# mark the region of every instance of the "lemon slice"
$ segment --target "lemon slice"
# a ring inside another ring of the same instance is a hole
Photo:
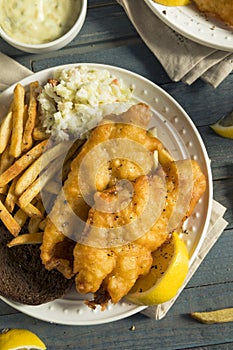
[[[233,112],[230,113],[222,118],[216,123],[212,125],[211,126],[211,127],[217,134],[226,138],[230,138],[233,139]]]
[[[46,350],[46,346],[45,345],[36,334],[28,330],[22,329],[11,329],[0,334],[0,349],[3,350],[35,350]]]
[[[175,296],[182,285],[188,272],[189,260],[189,254],[186,245],[177,233],[173,233],[172,237],[169,242],[164,244],[157,250],[153,254],[153,263],[149,273],[145,276],[139,278],[130,292],[126,297],[130,301],[139,305],[155,305],[160,304],[169,300]]]
[[[155,0],[153,1],[163,5],[168,6],[181,6],[188,5],[190,2],[190,0]]]

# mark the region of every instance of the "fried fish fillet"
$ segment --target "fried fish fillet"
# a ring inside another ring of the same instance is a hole
[[[143,104],[137,104],[120,116],[111,116],[92,131],[88,139],[72,163],[70,172],[62,190],[53,207],[46,224],[41,251],[42,261],[47,269],[57,268],[65,277],[70,278],[75,275],[76,287],[80,293],[94,293],[94,302],[88,302],[90,306],[98,304],[105,305],[110,299],[115,304],[128,293],[139,276],[144,275],[149,271],[152,261],[151,253],[155,250],[166,240],[170,233],[181,226],[186,218],[191,214],[197,202],[205,190],[206,180],[198,165],[195,161],[185,160],[175,162],[159,140],[151,135],[145,128],[150,120],[151,113],[149,107]],[[154,151],[158,152],[159,167],[154,169]]]
[[[76,288],[81,293],[93,292],[95,296],[93,301],[87,303],[92,307],[99,303],[103,306],[110,300],[115,304],[130,291],[139,276],[147,274],[151,266],[152,260],[151,253],[164,243],[170,233],[179,227],[191,213],[197,202],[205,190],[206,184],[205,178],[196,162],[188,160],[177,162],[168,160],[163,165],[163,170],[151,177],[141,176],[134,183],[134,195],[128,207],[116,213],[107,213],[102,210],[90,209],[87,223],[89,224],[84,232],[85,239],[83,244],[76,244],[74,251],[74,271],[76,275]],[[125,226],[129,235],[130,233],[129,222],[135,220],[137,224],[131,227],[133,231],[128,243],[109,248],[105,241],[103,248],[95,247],[94,243],[101,235],[101,229],[98,233],[98,228],[107,227],[107,238],[112,239],[112,232],[113,228]],[[118,194],[115,188],[110,188],[100,194],[108,203]],[[154,215],[152,209],[152,202],[157,203],[159,215]],[[151,203],[148,199],[148,190],[152,193]],[[146,214],[140,218],[147,202]],[[134,239],[135,231],[139,230],[138,238]],[[179,221],[170,219],[179,216]],[[191,184],[191,191],[187,184]],[[179,202],[179,196],[183,197]],[[148,221],[153,218],[154,222]]]
[[[71,170],[62,190],[57,199],[48,218],[41,247],[41,258],[46,268],[50,270],[56,268],[68,278],[73,277],[73,256],[68,254],[67,250],[71,251],[74,247],[76,241],[79,241],[79,234],[81,234],[88,216],[88,211],[93,204],[92,197],[94,192],[98,191],[102,191],[115,183],[117,179],[125,178],[130,180],[134,180],[139,176],[150,171],[153,166],[153,152],[163,147],[160,141],[150,135],[145,128],[151,119],[151,112],[149,107],[142,103],[133,106],[126,112],[119,116],[111,116],[100,125],[93,130],[80,152],[71,164]],[[132,161],[118,158],[119,154],[126,153],[125,147],[136,161]],[[113,153],[118,146],[117,154]],[[145,163],[145,156],[148,158]],[[141,167],[136,164],[142,164]]]
[[[226,23],[232,26],[233,26],[233,1],[231,0],[193,0],[196,5],[197,5],[198,9],[202,12],[208,13],[220,19]]]

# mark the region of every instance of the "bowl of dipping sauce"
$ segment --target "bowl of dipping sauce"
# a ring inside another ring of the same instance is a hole
[[[25,52],[36,53],[57,50],[65,46],[74,39],[81,29],[86,18],[87,6],[87,0],[19,0],[0,0],[0,36],[11,45]]]

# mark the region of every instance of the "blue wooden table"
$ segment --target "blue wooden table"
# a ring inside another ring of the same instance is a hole
[[[46,68],[63,64],[83,62],[105,63],[119,66],[137,73],[151,80],[174,97],[188,113],[197,127],[203,139],[212,162],[212,167],[214,186],[214,198],[228,208],[225,217],[229,224],[216,244],[164,319],[157,321],[140,314],[135,315],[116,322],[95,326],[65,326],[43,322],[19,312],[0,301],[0,328],[26,328],[36,332],[44,341],[50,350],[67,349],[73,350],[132,349],[136,350],[167,349],[203,349],[208,350],[233,349],[233,323],[206,325],[197,322],[189,316],[190,312],[210,310],[233,306],[233,155],[233,144],[232,140],[222,138],[213,133],[209,126],[223,115],[233,110],[233,73],[216,89],[199,80],[191,86],[180,83],[175,83],[170,80],[159,63],[139,37],[127,18],[123,10],[115,1],[107,0],[90,0],[86,21],[79,35],[66,47],[59,51],[35,55],[23,53],[11,47],[0,39],[0,50],[35,72]]]

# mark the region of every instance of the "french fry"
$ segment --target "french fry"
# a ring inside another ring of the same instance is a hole
[[[34,182],[34,181],[38,176],[40,172],[41,166],[41,157],[43,156],[41,156],[31,164],[29,168],[27,168],[17,181],[15,189],[16,194],[19,196],[27,189],[30,184]]]
[[[23,124],[24,128],[25,127],[28,116],[28,106],[26,105],[24,105],[24,109]]]
[[[17,201],[17,197],[15,193],[15,186],[17,179],[16,177],[12,182],[7,193],[7,194],[4,205],[10,213],[12,213],[14,209],[15,205]]]
[[[39,226],[42,220],[42,218],[30,218],[28,225],[28,229],[29,233],[35,233],[39,231]],[[45,209],[43,204],[42,201],[38,201],[35,205],[40,211],[43,215],[45,213]]]
[[[14,157],[10,155],[10,145],[8,145],[5,149],[1,156],[0,169],[0,174],[2,174],[5,170],[11,166],[14,160]]]
[[[10,241],[7,245],[10,248],[14,246],[25,244],[37,244],[42,243],[43,239],[43,232],[37,232],[35,233],[29,233],[21,235],[18,236]]]
[[[5,149],[7,146],[10,139],[11,134],[12,130],[12,110],[10,110],[3,120],[0,126],[0,153],[2,153]]]
[[[0,187],[2,187],[8,183],[17,176],[37,159],[43,152],[46,146],[47,142],[47,140],[45,140],[35,146],[17,160],[7,169],[0,175]]]
[[[44,152],[38,159],[34,161],[31,165],[21,176],[17,182],[15,189],[17,195],[20,196],[28,187],[28,186],[34,182],[43,169],[45,169],[48,164],[62,154],[66,152],[66,148],[63,143],[60,143]]]
[[[33,143],[32,133],[36,123],[37,109],[37,96],[38,94],[37,89],[39,85],[38,81],[37,81],[30,83],[30,92],[28,110],[28,117],[25,126],[22,143],[22,150],[23,152],[27,151],[32,147]]]
[[[40,230],[44,231],[46,226],[47,220],[47,216],[45,219],[40,222],[39,227]]]
[[[18,235],[21,229],[21,227],[9,212],[2,202],[0,200],[0,218],[3,223],[12,235],[15,237]]]
[[[25,207],[21,207],[19,203],[17,201],[18,206],[29,216],[27,217],[34,218],[39,218],[43,219],[43,215],[38,208],[37,208],[31,203],[30,203],[26,206]]]
[[[21,229],[26,222],[28,218],[28,216],[20,207],[15,214],[14,217],[14,218],[16,221],[21,227]]]
[[[35,127],[32,134],[33,135],[33,139],[35,140],[39,140],[37,141],[48,139],[50,135],[47,133],[45,131],[42,127]]]
[[[13,158],[9,153],[10,146],[8,145],[5,149],[1,156],[0,167],[0,174],[1,174],[9,167],[10,167],[14,160],[14,156]],[[8,188],[8,186],[0,186],[0,192],[1,194],[5,194],[7,192]]]
[[[37,90],[39,83],[36,81],[30,84],[29,99],[27,104],[25,104],[25,89],[20,83],[15,86],[11,107],[0,125],[0,219],[11,233],[16,239],[9,243],[9,247],[20,244],[40,243],[42,241],[43,231],[46,224],[46,215],[51,209],[57,194],[59,185],[54,182],[54,178],[58,173],[62,181],[67,177],[73,157],[77,154],[78,149],[84,141],[80,140],[74,143],[69,142],[57,144],[47,149],[46,146],[49,145],[49,135],[42,126],[37,125],[37,112],[38,108],[37,101]],[[52,193],[46,192],[42,203],[42,196],[41,192],[49,181],[53,188]],[[27,223],[29,234],[18,236],[22,228]]]
[[[45,133],[45,130],[36,125],[37,109],[37,93],[38,83],[37,81],[30,84],[30,88],[28,106],[25,102],[25,89],[20,83],[15,86],[13,97],[13,101],[9,110],[5,117],[0,124],[0,219],[15,238],[17,236],[29,218],[28,229],[35,234],[39,233],[40,229],[39,227],[45,218],[45,209],[40,197],[38,190],[42,184],[46,183],[50,177],[50,170],[46,169],[54,159],[59,157],[66,152],[67,148],[60,144],[45,150],[50,135]],[[20,198],[25,191],[29,189],[32,184],[31,201],[21,201]],[[20,180],[23,185],[22,193],[16,193],[16,187],[19,181],[19,190],[20,188]],[[40,134],[38,139],[42,141],[33,145],[35,141],[34,134]],[[40,186],[35,187],[34,181],[37,179]],[[42,183],[39,175],[43,172]],[[48,193],[49,198],[52,196]],[[16,214],[12,214],[14,210]],[[56,168],[57,173],[59,168]]]
[[[225,308],[227,309],[223,309],[206,312],[195,312],[191,313],[191,316],[199,321],[203,323],[209,324],[218,323],[233,322],[233,308]]]
[[[22,85],[21,84],[17,84],[14,90],[14,94],[12,116],[12,132],[11,136],[10,153],[12,156],[16,158],[20,156],[22,147],[23,126],[24,116],[24,105],[25,91]]]
[[[27,188],[19,198],[19,203],[21,207],[26,207],[36,196],[43,189],[46,184],[54,175],[60,169],[61,165],[62,156],[61,156],[54,161],[53,161],[49,167]]]
[[[7,185],[3,187],[0,187],[0,195],[4,196],[0,199],[3,203],[5,200],[5,199],[8,189],[9,186]]]
[[[42,220],[43,219],[37,218],[30,218],[28,225],[28,229],[29,233],[37,233],[35,232],[39,231],[39,227]]]
[[[25,207],[30,203],[32,199],[36,197],[36,195],[40,192],[41,188],[40,179],[38,178],[29,186],[19,198],[19,202],[21,207]]]

